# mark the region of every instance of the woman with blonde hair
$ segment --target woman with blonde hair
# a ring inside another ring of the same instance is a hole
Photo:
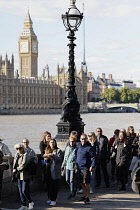
[[[62,159],[63,155],[61,149],[60,150],[57,146],[56,140],[54,139],[50,139],[49,145],[45,150],[45,154],[43,156],[45,161],[46,161],[48,173],[47,175],[48,183],[48,199],[50,199],[46,202],[48,203],[52,206],[56,205],[56,200],[58,192],[58,182],[61,177],[61,169]]]
[[[22,204],[21,208],[17,209],[20,210],[29,210],[33,209],[34,204],[30,196],[29,190],[29,186],[31,178],[31,175],[27,172],[26,167],[29,161],[30,161],[30,157],[29,156],[25,151],[24,145],[21,143],[19,143],[14,146],[14,147],[17,151],[15,155],[13,165],[13,169],[12,173],[16,175],[17,179],[18,187]],[[27,207],[27,202],[29,203],[29,207]]]
[[[98,161],[99,148],[98,141],[97,143],[97,138],[94,132],[89,132],[88,135],[88,140],[90,143],[93,149],[96,153],[96,157]],[[90,193],[94,193],[93,190],[94,184],[94,180],[95,172],[96,168],[95,167],[94,171],[90,172]]]

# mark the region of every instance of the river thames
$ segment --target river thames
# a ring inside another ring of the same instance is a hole
[[[19,142],[21,142],[23,138],[28,138],[30,142],[30,147],[34,149],[36,153],[40,153],[39,148],[39,142],[41,141],[42,137],[44,131],[50,131],[52,135],[52,137],[55,137],[57,130],[56,124],[59,122],[60,118],[60,114],[47,114],[45,115],[1,115],[0,118],[0,138],[4,139],[4,141],[3,142],[7,144],[13,155],[15,154],[15,152],[14,145]],[[138,113],[87,113],[85,114],[81,114],[83,121],[86,125],[85,126],[85,133],[91,132],[91,131],[95,132],[97,127],[101,127],[103,130],[103,134],[107,136],[109,138],[112,136],[115,129],[128,128],[128,126],[133,125],[136,133],[139,128],[140,130],[140,118],[139,120],[140,114]],[[59,144],[60,149],[61,148],[61,144]]]

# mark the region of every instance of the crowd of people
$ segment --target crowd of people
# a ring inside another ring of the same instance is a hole
[[[106,188],[110,188],[110,180],[115,181],[121,185],[118,191],[126,191],[126,187],[128,184],[128,178],[132,171],[135,165],[140,158],[140,145],[139,130],[137,134],[134,131],[134,126],[129,126],[127,131],[124,129],[116,129],[113,136],[109,139],[104,135],[101,128],[96,128],[96,133],[92,132],[89,132],[88,135],[83,133],[78,140],[78,134],[75,130],[70,133],[70,136],[65,148],[64,157],[57,147],[57,144],[55,140],[55,144],[59,154],[50,152],[50,149],[47,153],[47,148],[51,146],[51,132],[45,132],[42,140],[40,143],[40,148],[42,160],[47,162],[43,166],[45,181],[48,191],[48,203],[51,205],[56,205],[56,201],[58,190],[58,184],[54,184],[58,182],[58,178],[53,178],[53,173],[56,173],[55,167],[57,167],[60,172],[65,172],[66,181],[68,184],[70,189],[70,193],[68,196],[68,200],[73,199],[78,191],[83,192],[83,197],[78,201],[82,201],[86,204],[90,203],[90,193],[94,193],[94,188],[99,188],[101,184],[101,169],[102,171],[105,184]],[[55,197],[51,198],[50,193],[49,185],[50,183],[54,187],[53,192],[55,192]],[[110,160],[111,164],[111,177],[109,178],[108,168],[107,166]],[[54,161],[58,159],[60,161]]]
[[[16,179],[17,193],[21,201],[21,207],[17,210],[30,210],[34,208],[34,203],[31,198],[30,193],[30,182],[33,177],[27,169],[29,162],[40,163],[41,165],[43,181],[46,187],[48,195],[47,203],[51,206],[55,206],[59,187],[59,181],[64,173],[70,192],[67,199],[69,200],[75,197],[79,190],[84,194],[79,200],[84,202],[86,204],[90,204],[90,193],[94,193],[94,188],[99,188],[101,185],[101,171],[102,169],[105,187],[110,188],[110,181],[116,181],[120,185],[119,191],[125,191],[128,183],[128,177],[132,175],[132,189],[140,194],[140,129],[136,134],[133,126],[129,126],[127,131],[124,129],[116,129],[112,137],[109,140],[103,133],[102,128],[97,128],[96,133],[92,132],[81,134],[80,139],[78,139],[79,134],[75,131],[72,131],[66,144],[65,150],[64,152],[58,147],[55,139],[51,137],[51,133],[47,131],[44,134],[39,146],[40,150],[40,156],[39,160],[33,149],[29,148],[29,140],[25,137],[22,142],[15,145],[16,153],[14,157],[13,169],[3,170],[0,169],[0,202],[1,204],[2,186],[2,178],[6,173]],[[5,145],[0,138],[0,150],[3,154],[1,165],[5,160],[10,166],[9,161],[12,155],[6,144]],[[111,170],[109,174],[108,170],[108,163],[110,162]]]

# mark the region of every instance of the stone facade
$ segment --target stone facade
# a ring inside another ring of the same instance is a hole
[[[112,74],[109,74],[107,79],[105,73],[102,73],[102,77],[98,76],[97,78],[97,82],[99,82],[100,96],[101,97],[104,92],[107,87],[108,89],[108,85],[113,84],[115,84],[116,83],[112,76]]]
[[[5,60],[2,59],[2,56],[0,56],[0,76],[3,76],[4,79],[5,77],[11,79],[15,78],[14,77],[14,58],[13,54],[11,59],[12,60],[8,59],[8,57],[6,53]]]
[[[60,68],[58,64],[55,77],[49,76],[49,68],[47,64],[43,70],[43,73],[39,78],[38,73],[38,44],[37,37],[34,32],[32,26],[32,22],[28,11],[24,24],[24,28],[22,33],[19,39],[19,75],[17,70],[15,77],[14,76],[14,57],[12,54],[11,62],[6,54],[4,61],[1,55],[0,60],[0,109],[46,109],[61,109],[62,104],[64,100],[67,87],[67,83],[68,75],[67,69],[63,66]],[[81,65],[81,69],[79,72],[75,71],[75,79],[76,91],[79,101],[81,105],[81,111],[87,110],[87,70],[85,71]]]
[[[95,80],[95,78],[93,77],[91,72],[88,72],[88,79],[87,88],[88,102],[95,102],[99,101],[100,97],[100,93],[99,82]]]

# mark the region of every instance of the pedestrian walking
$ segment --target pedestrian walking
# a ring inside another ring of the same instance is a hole
[[[112,136],[109,141],[110,147],[110,151],[112,156],[114,149],[114,145],[116,145],[118,140],[118,136],[120,131],[119,129],[116,129],[114,132],[113,138]],[[114,181],[116,170],[116,157],[115,155],[112,159],[111,157],[111,180]]]
[[[42,169],[42,182],[43,180],[45,190],[49,189],[48,188],[48,181],[46,177],[47,177],[47,171],[46,162],[44,162],[44,160],[43,155],[45,154],[45,150],[48,146],[49,148],[49,144],[51,137],[51,133],[49,131],[45,131],[43,134],[43,137],[40,143],[39,147],[41,154],[40,158]]]
[[[119,134],[118,142],[116,146],[115,145],[116,153],[116,169],[118,178],[121,184],[121,188],[117,189],[120,191],[125,191],[126,189],[126,171],[128,170],[128,166],[130,158],[131,150],[130,144],[128,143],[126,133],[120,131]]]
[[[103,135],[103,132],[101,128],[97,128],[96,130],[97,134],[97,141],[99,146],[99,150],[98,161],[96,166],[95,175],[95,179],[96,183],[95,187],[100,187],[101,181],[101,175],[100,170],[101,168],[103,173],[104,179],[104,181],[106,185],[106,188],[109,188],[110,187],[108,171],[107,170],[107,165],[110,159],[110,147],[109,142],[107,137]]]
[[[88,140],[91,145],[93,150],[96,154],[96,159],[97,161],[95,162],[98,162],[99,148],[98,141],[97,143],[97,138],[94,132],[89,132],[88,135]],[[94,185],[95,174],[96,166],[93,171],[90,172],[90,192],[91,194],[94,193],[94,189],[93,191]]]
[[[48,199],[47,203],[48,203],[52,206],[56,205],[56,201],[58,192],[58,184],[59,180],[61,177],[61,171],[62,159],[63,155],[61,149],[60,150],[57,146],[57,144],[55,139],[50,139],[49,145],[45,150],[45,154],[43,156],[45,161],[46,161],[47,168],[48,174],[47,172],[48,186]]]
[[[90,202],[90,172],[94,170],[96,163],[96,154],[92,147],[91,148],[91,144],[87,141],[87,136],[86,134],[82,134],[80,138],[81,144],[78,146],[76,155],[75,160],[75,169],[79,171],[79,175],[80,183],[81,183],[84,195],[79,201],[84,201],[85,204],[89,204]]]
[[[20,195],[20,197],[22,204],[21,208],[17,209],[20,210],[29,210],[33,209],[34,203],[31,198],[30,196],[29,187],[30,182],[31,178],[31,175],[27,172],[26,168],[28,163],[29,163],[30,159],[29,155],[25,151],[24,145],[21,143],[19,143],[14,146],[14,147],[17,151],[14,158],[13,167],[13,175],[17,177],[17,181]],[[27,204],[29,204],[29,207],[27,207]]]
[[[76,137],[74,136],[70,136],[69,139],[69,143],[66,148],[65,151],[64,158],[61,168],[61,170],[65,170],[66,180],[67,184],[68,183],[70,187],[70,195],[68,196],[68,200],[69,200],[74,197],[75,197],[77,188],[74,188],[76,185],[74,181],[75,181],[75,170],[74,165],[76,164],[74,164],[76,152]]]

